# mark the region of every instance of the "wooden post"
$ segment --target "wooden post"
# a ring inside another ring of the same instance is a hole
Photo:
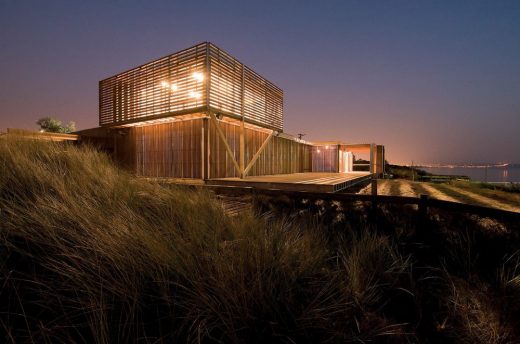
[[[242,119],[240,125],[239,149],[239,166],[241,173],[240,172],[240,177],[242,180],[245,176],[244,169],[245,171],[245,136],[244,138],[245,132],[244,118],[242,115]]]
[[[204,122],[202,119],[201,138],[201,179],[204,180],[205,178],[205,137]]]
[[[373,218],[374,222],[377,222],[377,179],[376,179],[374,174],[372,175],[371,184],[371,194],[372,198],[371,202],[372,212],[371,211]]]
[[[241,172],[240,177],[241,179],[245,178],[246,173],[245,172],[245,137],[244,139],[245,131],[245,112],[244,114],[245,109],[244,105],[245,97],[245,75],[244,66],[242,63],[241,70],[242,68],[241,79],[241,119],[240,126],[239,149],[239,167]]]
[[[208,118],[204,118],[203,121],[204,121],[204,125],[206,129],[205,144],[206,149],[205,147],[206,156],[205,154],[206,171],[205,175],[206,179],[210,179],[211,177],[211,166],[210,162],[211,156],[210,135],[210,119]]]
[[[426,225],[427,213],[427,205],[429,196],[424,194],[420,194],[420,200],[418,204],[418,219],[417,223],[418,231],[423,231],[423,227]]]
[[[419,209],[418,209],[420,214],[425,216],[427,213],[427,203],[429,196],[425,194],[421,194],[420,196]]]
[[[374,143],[370,144],[369,159],[369,172],[373,174],[373,173],[375,173],[374,163],[375,165],[374,156]]]
[[[376,176],[372,176],[371,185],[371,193],[373,196],[377,196],[378,192],[377,194],[377,178],[374,177]]]

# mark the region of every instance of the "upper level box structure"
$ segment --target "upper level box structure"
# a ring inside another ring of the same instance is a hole
[[[283,91],[271,82],[264,78],[212,43],[205,42],[105,79],[99,82],[99,126],[119,126],[189,114],[212,112],[277,131],[283,131]]]

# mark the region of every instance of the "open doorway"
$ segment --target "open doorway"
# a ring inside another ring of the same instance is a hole
[[[344,173],[348,173],[353,171],[354,157],[353,153],[349,151],[340,151],[339,162],[339,172]]]

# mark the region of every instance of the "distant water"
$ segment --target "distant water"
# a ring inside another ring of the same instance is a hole
[[[433,174],[456,175],[463,175],[468,177],[475,181],[490,182],[520,182],[520,165],[511,165],[506,167],[488,167],[486,173],[486,168],[476,167],[455,167],[451,168],[447,167],[420,167],[418,168]]]

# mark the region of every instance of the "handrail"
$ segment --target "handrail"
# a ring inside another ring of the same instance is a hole
[[[251,187],[227,186],[220,186],[206,185],[205,187],[214,191],[219,194],[226,193],[235,193],[239,192],[257,195],[280,196],[288,196],[292,198],[305,199],[319,199],[331,201],[358,201],[379,203],[409,205],[415,205],[465,213],[470,213],[482,216],[511,220],[520,221],[520,212],[516,212],[495,208],[441,200],[428,197],[418,198],[420,197],[382,195],[370,195],[346,193],[331,193],[283,190],[273,189],[259,189]]]

